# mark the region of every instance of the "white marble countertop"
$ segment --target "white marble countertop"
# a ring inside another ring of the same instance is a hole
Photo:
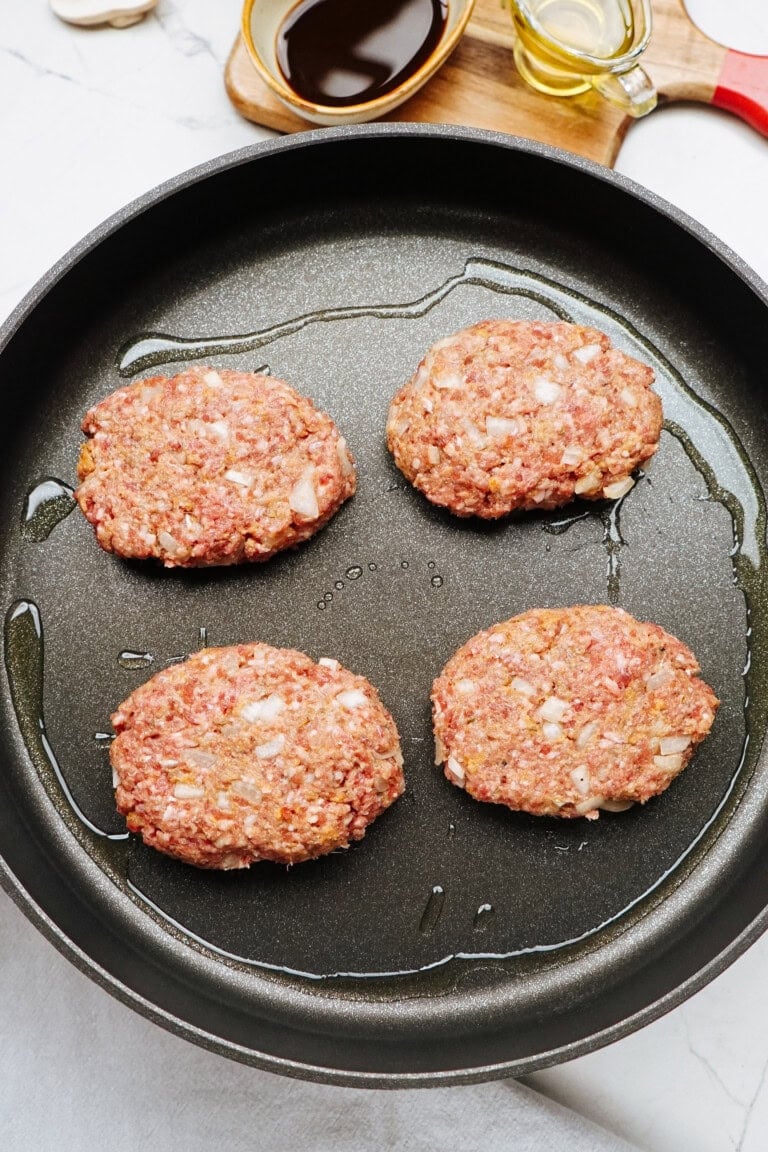
[[[225,98],[221,75],[238,21],[239,0],[161,0],[156,14],[130,30],[80,31],[65,27],[50,14],[45,0],[0,0],[0,136],[4,169],[0,189],[0,316],[5,316],[49,265],[97,223],[139,193],[197,163],[268,135],[238,117]],[[118,1152],[152,1140],[170,1148],[160,1125],[179,1124],[188,1150],[218,1144],[230,1150],[254,1146],[218,1110],[217,1085],[239,1100],[243,1125],[255,1100],[257,1073],[203,1053],[138,1019],[66,965],[0,893],[0,1121],[4,1149],[81,1149],[107,1138]],[[768,1145],[768,999],[765,995],[768,937],[690,1001],[640,1032],[592,1055],[529,1077],[529,1084],[648,1152],[762,1152]],[[681,106],[662,110],[632,128],[616,168],[680,206],[713,230],[768,280],[768,142],[736,120],[707,109]],[[764,0],[690,0],[688,7],[705,30],[744,50],[768,52],[768,20]],[[380,1093],[382,1099],[369,1140],[371,1146],[426,1148],[403,1137],[402,1102]],[[286,1083],[285,1093],[271,1107],[301,1107],[301,1093],[333,1092]],[[274,1126],[276,1146],[297,1146],[295,1129]],[[497,1108],[498,1148],[513,1133]],[[184,1116],[191,1107],[198,1127],[184,1126]],[[210,1123],[199,1121],[202,1100]]]

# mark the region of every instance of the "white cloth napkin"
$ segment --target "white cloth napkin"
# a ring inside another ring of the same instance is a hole
[[[4,894],[0,893],[0,1124],[3,1152],[88,1152],[97,1146],[120,1152],[146,1147],[175,1152],[350,1152],[630,1152],[633,1146],[515,1081],[443,1089],[390,1091],[340,1088],[295,1081],[239,1065],[172,1036],[119,1003],[71,966],[28,922]]]

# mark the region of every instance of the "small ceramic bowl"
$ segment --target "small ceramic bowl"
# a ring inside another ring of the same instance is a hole
[[[287,14],[296,6],[297,0],[245,0],[242,16],[242,34],[252,61],[263,81],[286,106],[308,121],[325,126],[362,123],[375,119],[393,110],[417,92],[446,61],[460,40],[473,10],[475,0],[448,0],[446,25],[439,43],[425,62],[394,89],[372,100],[363,103],[334,106],[318,104],[306,100],[288,86],[280,69],[277,57],[278,32]]]

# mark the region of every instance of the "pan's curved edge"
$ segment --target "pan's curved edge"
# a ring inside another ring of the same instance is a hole
[[[396,1074],[337,1070],[266,1055],[218,1037],[163,1011],[114,977],[73,943],[26,891],[0,855],[0,883],[7,894],[49,942],[78,969],[121,1002],[171,1032],[206,1049],[261,1069],[332,1085],[386,1089],[459,1085],[526,1075],[564,1060],[588,1054],[633,1032],[665,1014],[705,986],[744,953],[768,928],[768,907],[706,965],[674,989],[631,1016],[588,1037],[532,1057],[469,1069]],[[481,144],[537,156],[579,171],[617,188],[666,217],[706,247],[768,307],[768,286],[747,262],[696,220],[654,193],[626,177],[569,152],[529,140],[493,132],[452,126],[397,123],[323,129],[259,142],[200,164],[148,191],[105,220],[68,251],[35,284],[0,326],[0,352],[47,293],[85,256],[127,223],[161,202],[208,177],[270,155],[346,140],[401,137],[441,139]]]

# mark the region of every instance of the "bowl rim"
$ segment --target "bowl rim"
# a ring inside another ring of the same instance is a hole
[[[287,84],[283,84],[266,65],[255,44],[251,29],[251,18],[257,0],[244,0],[241,16],[241,33],[251,61],[262,79],[277,97],[294,109],[312,114],[341,119],[351,116],[389,110],[393,98],[399,97],[401,102],[419,89],[446,61],[462,37],[473,12],[476,0],[446,0],[446,6],[458,3],[464,5],[464,9],[451,32],[442,38],[425,62],[399,85],[385,94],[365,102],[341,105],[325,105],[306,100]],[[294,0],[293,8],[302,0]]]

